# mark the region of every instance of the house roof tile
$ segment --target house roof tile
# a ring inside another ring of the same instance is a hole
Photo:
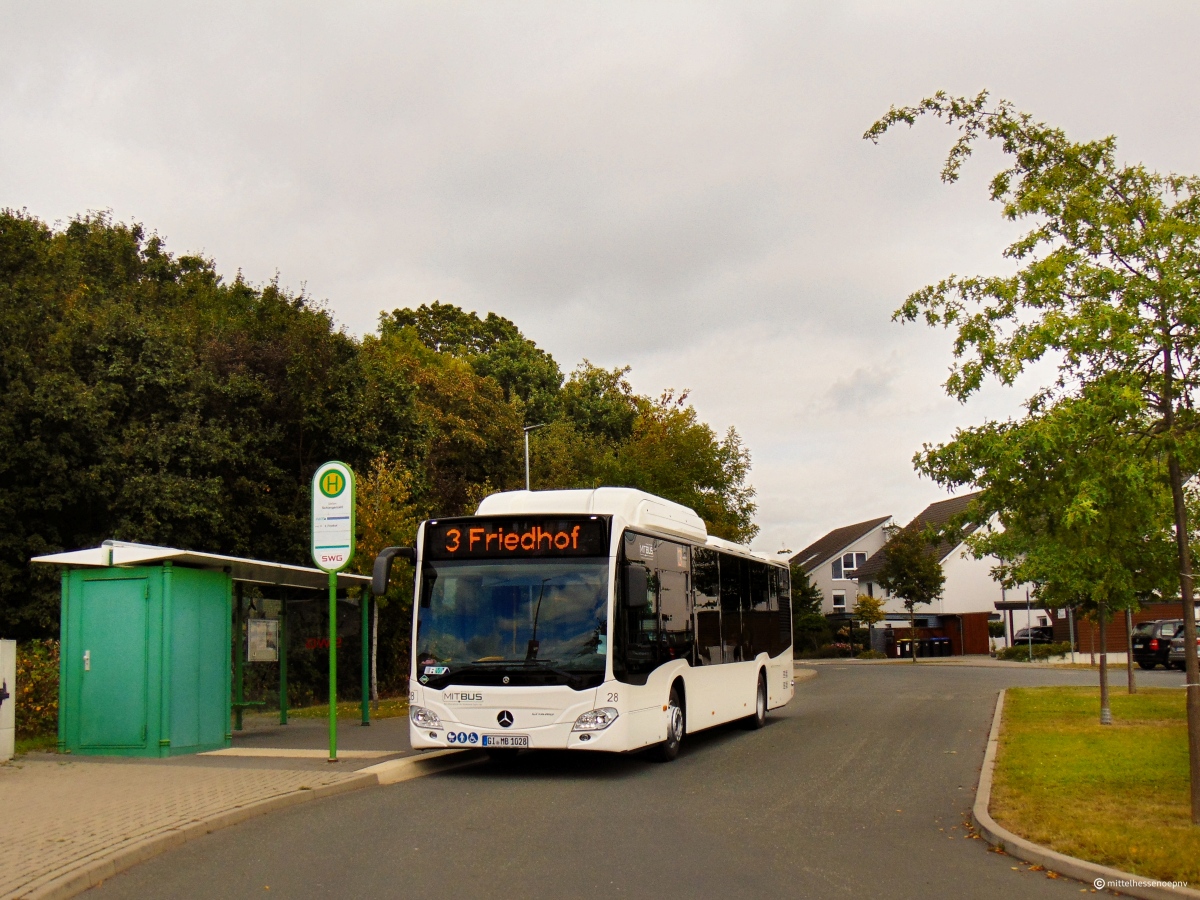
[[[903,530],[922,529],[929,525],[944,525],[966,510],[970,503],[978,496],[980,492],[974,492],[930,504],[907,525]],[[860,583],[871,580],[882,568],[886,559],[886,547],[871,556],[864,565],[858,568],[856,576]],[[939,562],[944,561],[962,541],[976,529],[976,525],[968,525],[960,534],[958,540],[942,540],[933,550]]]
[[[891,518],[891,516],[884,516],[862,522],[834,529],[790,558],[791,563],[801,565],[806,572],[811,572]]]

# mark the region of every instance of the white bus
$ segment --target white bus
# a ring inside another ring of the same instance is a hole
[[[789,573],[787,566],[733,543],[708,536],[703,522],[691,509],[643,492],[619,487],[590,490],[497,493],[483,500],[475,516],[428,520],[419,526],[415,548],[388,548],[376,561],[374,590],[384,592],[393,556],[414,559],[416,572],[410,679],[410,735],[413,749],[480,747],[501,758],[528,748],[629,751],[653,747],[660,759],[674,759],[685,734],[742,718],[749,727],[762,727],[769,709],[787,704],[794,694]]]

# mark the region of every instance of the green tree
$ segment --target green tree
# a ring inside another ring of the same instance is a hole
[[[793,624],[794,647],[797,652],[806,650],[814,651],[823,644],[828,642],[831,636],[829,625],[822,612],[823,599],[820,589],[814,584],[803,567],[792,561],[789,565],[790,573],[791,605]]]
[[[632,437],[639,410],[638,399],[627,379],[630,367],[621,367],[608,370],[595,366],[585,359],[571,374],[563,388],[560,397],[563,415],[582,433],[594,438],[607,441],[615,445]]]
[[[687,392],[664,391],[656,401],[636,394],[627,381],[628,368],[605,370],[584,361],[571,375],[561,393],[561,417],[531,437],[533,483],[536,488],[590,488],[603,485],[632,487],[654,493],[694,509],[714,536],[747,543],[756,534],[754,490],[748,483],[750,457],[735,429],[731,429],[720,439],[687,402]]]
[[[422,305],[416,309],[398,309],[380,317],[380,333],[384,335],[399,328],[412,327],[420,340],[428,349],[465,359],[479,377],[489,377],[499,383],[507,403],[519,397],[523,405],[524,424],[539,424],[550,420],[555,414],[558,394],[563,382],[561,370],[552,357],[523,335],[513,322],[490,311],[484,320],[456,306],[435,301],[432,305]]]
[[[808,573],[800,564],[793,562],[790,565],[791,603],[793,615],[803,613],[821,615],[823,607],[823,597],[819,587],[813,583]]]
[[[1059,377],[1042,394],[1049,397],[1071,394],[1085,384],[1104,383],[1109,395],[1136,402],[1140,413],[1132,419],[1143,457],[1164,467],[1171,492],[1185,631],[1192,822],[1200,824],[1200,662],[1197,657],[1190,533],[1184,478],[1200,426],[1194,403],[1200,370],[1200,178],[1156,171],[1118,161],[1114,136],[1083,142],[1070,141],[1062,130],[1037,121],[1006,102],[991,104],[985,91],[974,98],[953,98],[941,92],[913,107],[893,108],[864,135],[873,141],[898,123],[913,124],[920,115],[935,115],[961,131],[943,166],[942,179],[952,183],[979,139],[998,141],[1008,165],[992,178],[990,192],[1008,220],[1032,220],[1032,227],[1004,252],[1020,268],[1012,275],[944,279],[911,295],[896,315],[956,330],[955,364],[945,388],[961,400],[978,389],[988,375],[1008,385],[1031,364],[1049,356],[1058,363]]]
[[[894,531],[884,546],[885,559],[877,577],[880,586],[901,600],[910,617],[910,645],[912,661],[916,663],[916,640],[915,610],[918,605],[927,605],[940,598],[944,584],[944,573],[934,551],[934,545],[925,530],[912,526]]]
[[[114,537],[301,562],[307,545],[307,483],[316,464],[327,458],[359,459],[372,431],[356,417],[359,381],[354,341],[332,328],[327,313],[273,285],[257,291],[239,280],[226,285],[204,258],[170,256],[158,238],[100,215],[80,218],[56,232],[24,213],[0,212],[0,381],[5,386],[0,401],[0,507],[10,519],[0,538],[0,624],[19,638],[57,632],[58,604],[55,572],[27,564],[30,555],[89,545]],[[348,415],[328,416],[330,409],[347,410]]]
[[[980,526],[966,539],[977,557],[992,556],[1004,561],[993,574],[1009,588],[1033,582],[1036,596],[1050,607],[1070,606],[1097,619],[1103,630],[1114,611],[1136,609],[1143,600],[1174,596],[1178,583],[1172,566],[1171,497],[1165,473],[1146,460],[1122,428],[1110,428],[1114,402],[1093,403],[1088,389],[1081,398],[1064,398],[1048,408],[1035,408],[1020,422],[991,423],[957,432],[949,444],[927,449],[915,459],[919,469],[946,486],[973,484],[981,489],[964,519]],[[1101,654],[1101,721],[1109,722],[1107,657]]]
[[[868,650],[873,650],[873,630],[875,625],[885,620],[886,616],[883,599],[863,594],[858,594],[852,614],[854,619],[867,626],[869,638]]]

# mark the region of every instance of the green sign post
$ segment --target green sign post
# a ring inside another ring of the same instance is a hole
[[[329,762],[337,762],[337,628],[336,609],[337,573],[347,567],[353,558],[355,539],[355,484],[354,475],[349,465],[332,460],[320,466],[314,475],[312,487],[311,552],[317,567],[328,573],[329,579]]]

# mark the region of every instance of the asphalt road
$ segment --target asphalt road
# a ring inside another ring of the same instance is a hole
[[[126,872],[88,893],[87,898],[374,897],[476,898],[647,897],[666,895],[711,898],[949,897],[996,898],[1078,897],[1081,885],[1065,879],[1052,880],[968,837],[966,828],[998,689],[1011,685],[1095,683],[1088,672],[895,665],[887,666],[822,666],[818,679],[798,685],[796,698],[756,733],[731,726],[688,737],[677,761],[661,765],[641,758],[559,753],[524,754],[508,767],[488,764],[306,804],[214,833]],[[1179,673],[1139,673],[1141,684],[1182,684]]]

